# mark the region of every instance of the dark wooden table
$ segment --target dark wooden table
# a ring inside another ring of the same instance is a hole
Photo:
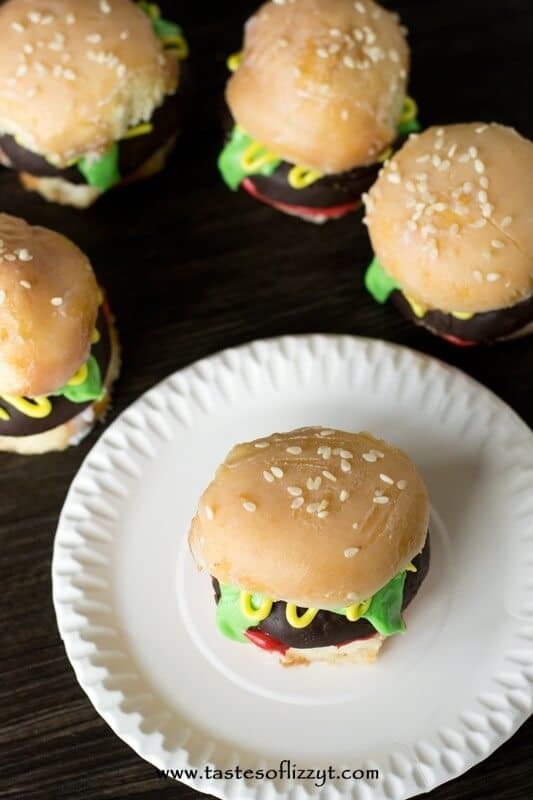
[[[531,339],[480,350],[456,349],[405,323],[390,307],[379,308],[362,289],[362,272],[372,253],[358,214],[320,228],[282,216],[240,194],[231,194],[219,181],[214,161],[220,144],[216,110],[225,78],[225,56],[239,47],[241,24],[256,4],[237,0],[213,5],[212,11],[202,3],[162,3],[168,17],[179,16],[192,46],[196,95],[189,125],[167,173],[145,184],[112,193],[86,213],[48,205],[21,190],[14,176],[4,170],[0,175],[1,209],[66,233],[90,255],[101,282],[107,287],[119,323],[124,350],[124,370],[117,387],[111,420],[140,394],[169,373],[215,351],[261,337],[304,332],[334,332],[367,335],[402,343],[458,366],[498,393],[527,421],[533,424]],[[50,564],[56,520],[72,477],[99,434],[98,430],[82,445],[65,453],[29,458],[1,455],[0,531],[0,797],[27,800],[138,798],[161,800],[199,796],[192,789],[162,778],[114,735],[94,710],[77,684],[57,632],[51,600]],[[450,0],[446,3],[406,0],[397,4],[410,33],[413,56],[412,94],[418,99],[424,124],[469,120],[499,120],[532,137],[531,96],[531,39],[533,15],[532,0]],[[490,758],[464,776],[424,796],[436,800],[521,800],[533,796],[533,725],[530,721]]]

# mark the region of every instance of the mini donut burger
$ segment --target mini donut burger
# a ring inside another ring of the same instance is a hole
[[[120,360],[118,341],[109,308],[98,287],[89,261],[75,245],[60,234],[41,227],[33,227],[20,219],[0,213],[0,450],[31,454],[63,449],[80,441],[91,429],[96,419],[101,418],[108,407],[112,385],[119,372]]]
[[[148,177],[162,169],[175,141],[183,113],[180,61],[187,55],[187,46],[178,26],[163,19],[156,4],[126,0],[7,0],[0,8],[0,162],[18,172],[25,188],[39,192],[46,200],[82,208],[88,207],[103,193],[122,182]]]
[[[234,446],[203,495],[189,535],[190,548],[197,565],[212,576],[216,603],[216,621],[221,632],[234,641],[248,643],[279,654],[284,665],[305,664],[312,662],[373,662],[386,638],[405,630],[402,612],[411,603],[427,573],[430,557],[428,534],[429,504],[424,482],[406,454],[368,434],[309,427]]]
[[[246,25],[243,52],[230,57],[228,65],[234,72],[227,85],[226,98],[231,114],[229,138],[219,158],[219,170],[231,190],[241,187],[254,197],[287,213],[316,223],[339,217],[358,207],[362,193],[374,182],[381,161],[413,130],[419,130],[414,102],[406,96],[410,51],[397,17],[371,0],[273,0],[264,4]]]
[[[521,335],[531,330],[533,317],[533,144],[511,128],[496,124],[471,123],[432,128],[412,137],[386,165],[366,198],[366,221],[375,256],[365,278],[366,287],[378,303],[384,303],[388,298],[410,320],[456,345],[478,345]]]

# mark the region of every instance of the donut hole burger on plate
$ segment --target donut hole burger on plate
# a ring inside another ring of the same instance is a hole
[[[428,571],[430,553],[428,535],[429,505],[426,489],[415,467],[404,453],[366,433],[351,433],[312,426],[235,446],[202,496],[189,533],[189,545],[196,564],[211,575],[214,586],[217,624],[222,634],[237,642],[249,643],[278,654],[284,666],[317,662],[373,662],[386,638],[406,630],[402,612],[413,599]]]
[[[531,331],[533,318],[533,144],[511,128],[496,124],[470,123],[431,128],[421,134],[413,136],[383,168],[377,181],[366,197],[366,221],[375,257],[365,276],[366,287],[378,303],[389,300],[410,320],[456,345],[478,345],[521,335]]]
[[[410,131],[418,130],[415,102],[406,96],[410,53],[404,31],[396,16],[370,0],[280,0],[265,3],[246,24],[243,51],[229,58],[228,65],[234,71],[225,91],[231,117],[228,140],[217,162],[224,180],[232,191],[241,187],[254,197],[289,214],[317,223],[337,218],[358,207],[362,193],[374,182],[381,161]]]
[[[119,372],[120,362],[118,339],[107,303],[97,284],[89,261],[75,245],[60,234],[41,227],[33,227],[21,219],[0,213],[0,450],[31,454],[63,449],[80,441],[91,429],[98,418],[102,418],[109,404],[111,387]]]
[[[162,169],[175,142],[183,114],[182,61],[187,55],[187,45],[178,26],[162,18],[157,5],[146,2],[135,3],[130,0],[9,0],[0,6],[0,157],[3,164],[17,171],[25,187],[36,191],[50,201],[83,208],[89,206],[102,194],[120,183],[148,177]]]

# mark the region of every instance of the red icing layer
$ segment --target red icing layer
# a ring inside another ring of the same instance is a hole
[[[463,340],[459,338],[449,334],[441,334],[441,338],[456,346],[469,347],[475,346],[479,343],[469,340]]]
[[[255,645],[262,649],[273,652],[278,652],[282,654],[285,654],[289,648],[281,642],[264,632],[254,629],[249,629],[245,631],[245,636]]]
[[[359,200],[338,206],[327,208],[314,208],[287,204],[271,200],[258,191],[257,189],[249,178],[245,178],[242,182],[241,185],[248,193],[256,199],[281,211],[286,213],[303,217],[336,219],[341,217],[352,211],[356,210],[360,204]]]

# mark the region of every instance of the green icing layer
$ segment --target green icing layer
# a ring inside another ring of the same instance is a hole
[[[87,181],[89,185],[105,192],[120,182],[121,178],[119,167],[119,143],[115,143],[104,153],[100,157],[86,156],[80,159],[77,164],[78,168]]]
[[[400,285],[392,278],[387,274],[376,256],[374,258],[366,272],[364,280],[365,286],[368,291],[378,303],[382,304],[386,302],[392,292],[396,290],[401,290]]]
[[[172,37],[182,37],[182,30],[180,26],[173,22],[163,19],[160,14],[159,5],[142,0],[138,4],[142,11],[148,16],[152,23],[154,31],[159,38],[163,40]]]
[[[388,636],[405,631],[405,624],[401,615],[406,572],[402,571],[372,597],[372,601],[366,613],[361,618],[367,619],[381,635]],[[220,597],[216,611],[216,622],[219,629],[226,637],[239,642],[247,642],[245,631],[251,627],[255,627],[243,613],[240,607],[240,588],[220,584]],[[253,594],[251,600],[252,605],[255,609],[260,607],[263,597],[259,594]],[[336,608],[327,610],[344,615],[347,609]]]
[[[88,374],[86,380],[82,383],[78,385],[66,385],[61,389],[54,393],[54,396],[63,396],[73,403],[82,403],[100,400],[104,393],[99,365],[94,357],[91,354],[87,362]]]
[[[397,131],[400,136],[406,136],[411,133],[418,133],[421,129],[421,124],[416,117],[408,121],[399,123],[397,127]]]
[[[250,174],[272,175],[279,165],[282,160],[270,161],[252,172],[248,172],[243,169],[241,162],[243,155],[248,148],[255,143],[253,139],[236,125],[232,132],[229,140],[219,156],[218,163],[218,167],[226,184],[233,190],[237,190],[242,180]]]

